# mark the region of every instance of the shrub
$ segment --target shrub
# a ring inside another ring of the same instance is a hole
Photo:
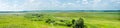
[[[84,20],[81,18],[78,19],[80,20],[75,21],[75,23],[73,27],[74,28],[84,28]]]
[[[47,18],[46,23],[50,23],[49,24],[56,22],[54,20],[48,19]]]
[[[41,18],[45,16],[42,14],[25,14],[25,16],[24,17],[31,20],[32,21],[41,21],[43,19]]]

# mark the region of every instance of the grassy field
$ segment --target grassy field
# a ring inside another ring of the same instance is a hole
[[[71,26],[69,27],[64,24],[66,23],[71,23],[72,18],[73,19],[78,20],[81,16],[84,20],[85,26],[87,28],[120,28],[119,25],[120,27],[120,13],[118,12],[52,12],[54,13],[48,12],[50,13],[25,13],[19,14],[21,13],[17,14],[10,14],[8,13],[4,14],[0,13],[0,28],[73,28]],[[48,19],[56,21],[57,22],[54,22],[59,24],[47,23],[46,22]],[[59,20],[67,20],[64,22],[59,22]],[[61,24],[63,25],[58,25]]]

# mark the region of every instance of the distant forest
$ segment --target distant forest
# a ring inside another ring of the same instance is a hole
[[[120,12],[120,10],[29,10],[27,11],[0,11],[0,13],[18,13],[31,12]]]

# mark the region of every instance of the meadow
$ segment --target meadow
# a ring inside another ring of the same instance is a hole
[[[72,19],[77,20],[82,17],[84,21],[85,28],[120,28],[119,25],[120,27],[120,12],[49,12],[41,13],[43,12],[39,12],[37,13],[12,13],[14,14],[6,13],[2,14],[4,13],[0,13],[0,28],[72,28],[72,26],[68,26],[65,24],[71,24],[71,20],[74,20]],[[62,22],[60,22],[60,20],[65,20]],[[46,22],[47,20],[47,24]]]

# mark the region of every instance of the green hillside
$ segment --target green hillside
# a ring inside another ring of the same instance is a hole
[[[15,14],[10,14],[8,13],[4,14],[0,13],[0,28],[73,28],[73,26],[68,26],[68,25],[73,23],[71,22],[74,18],[74,20],[78,20],[79,18],[83,18],[84,22],[84,27],[87,28],[120,28],[119,25],[120,27],[120,13],[118,12],[51,12],[47,13],[29,13]],[[64,22],[59,22],[62,21]]]

